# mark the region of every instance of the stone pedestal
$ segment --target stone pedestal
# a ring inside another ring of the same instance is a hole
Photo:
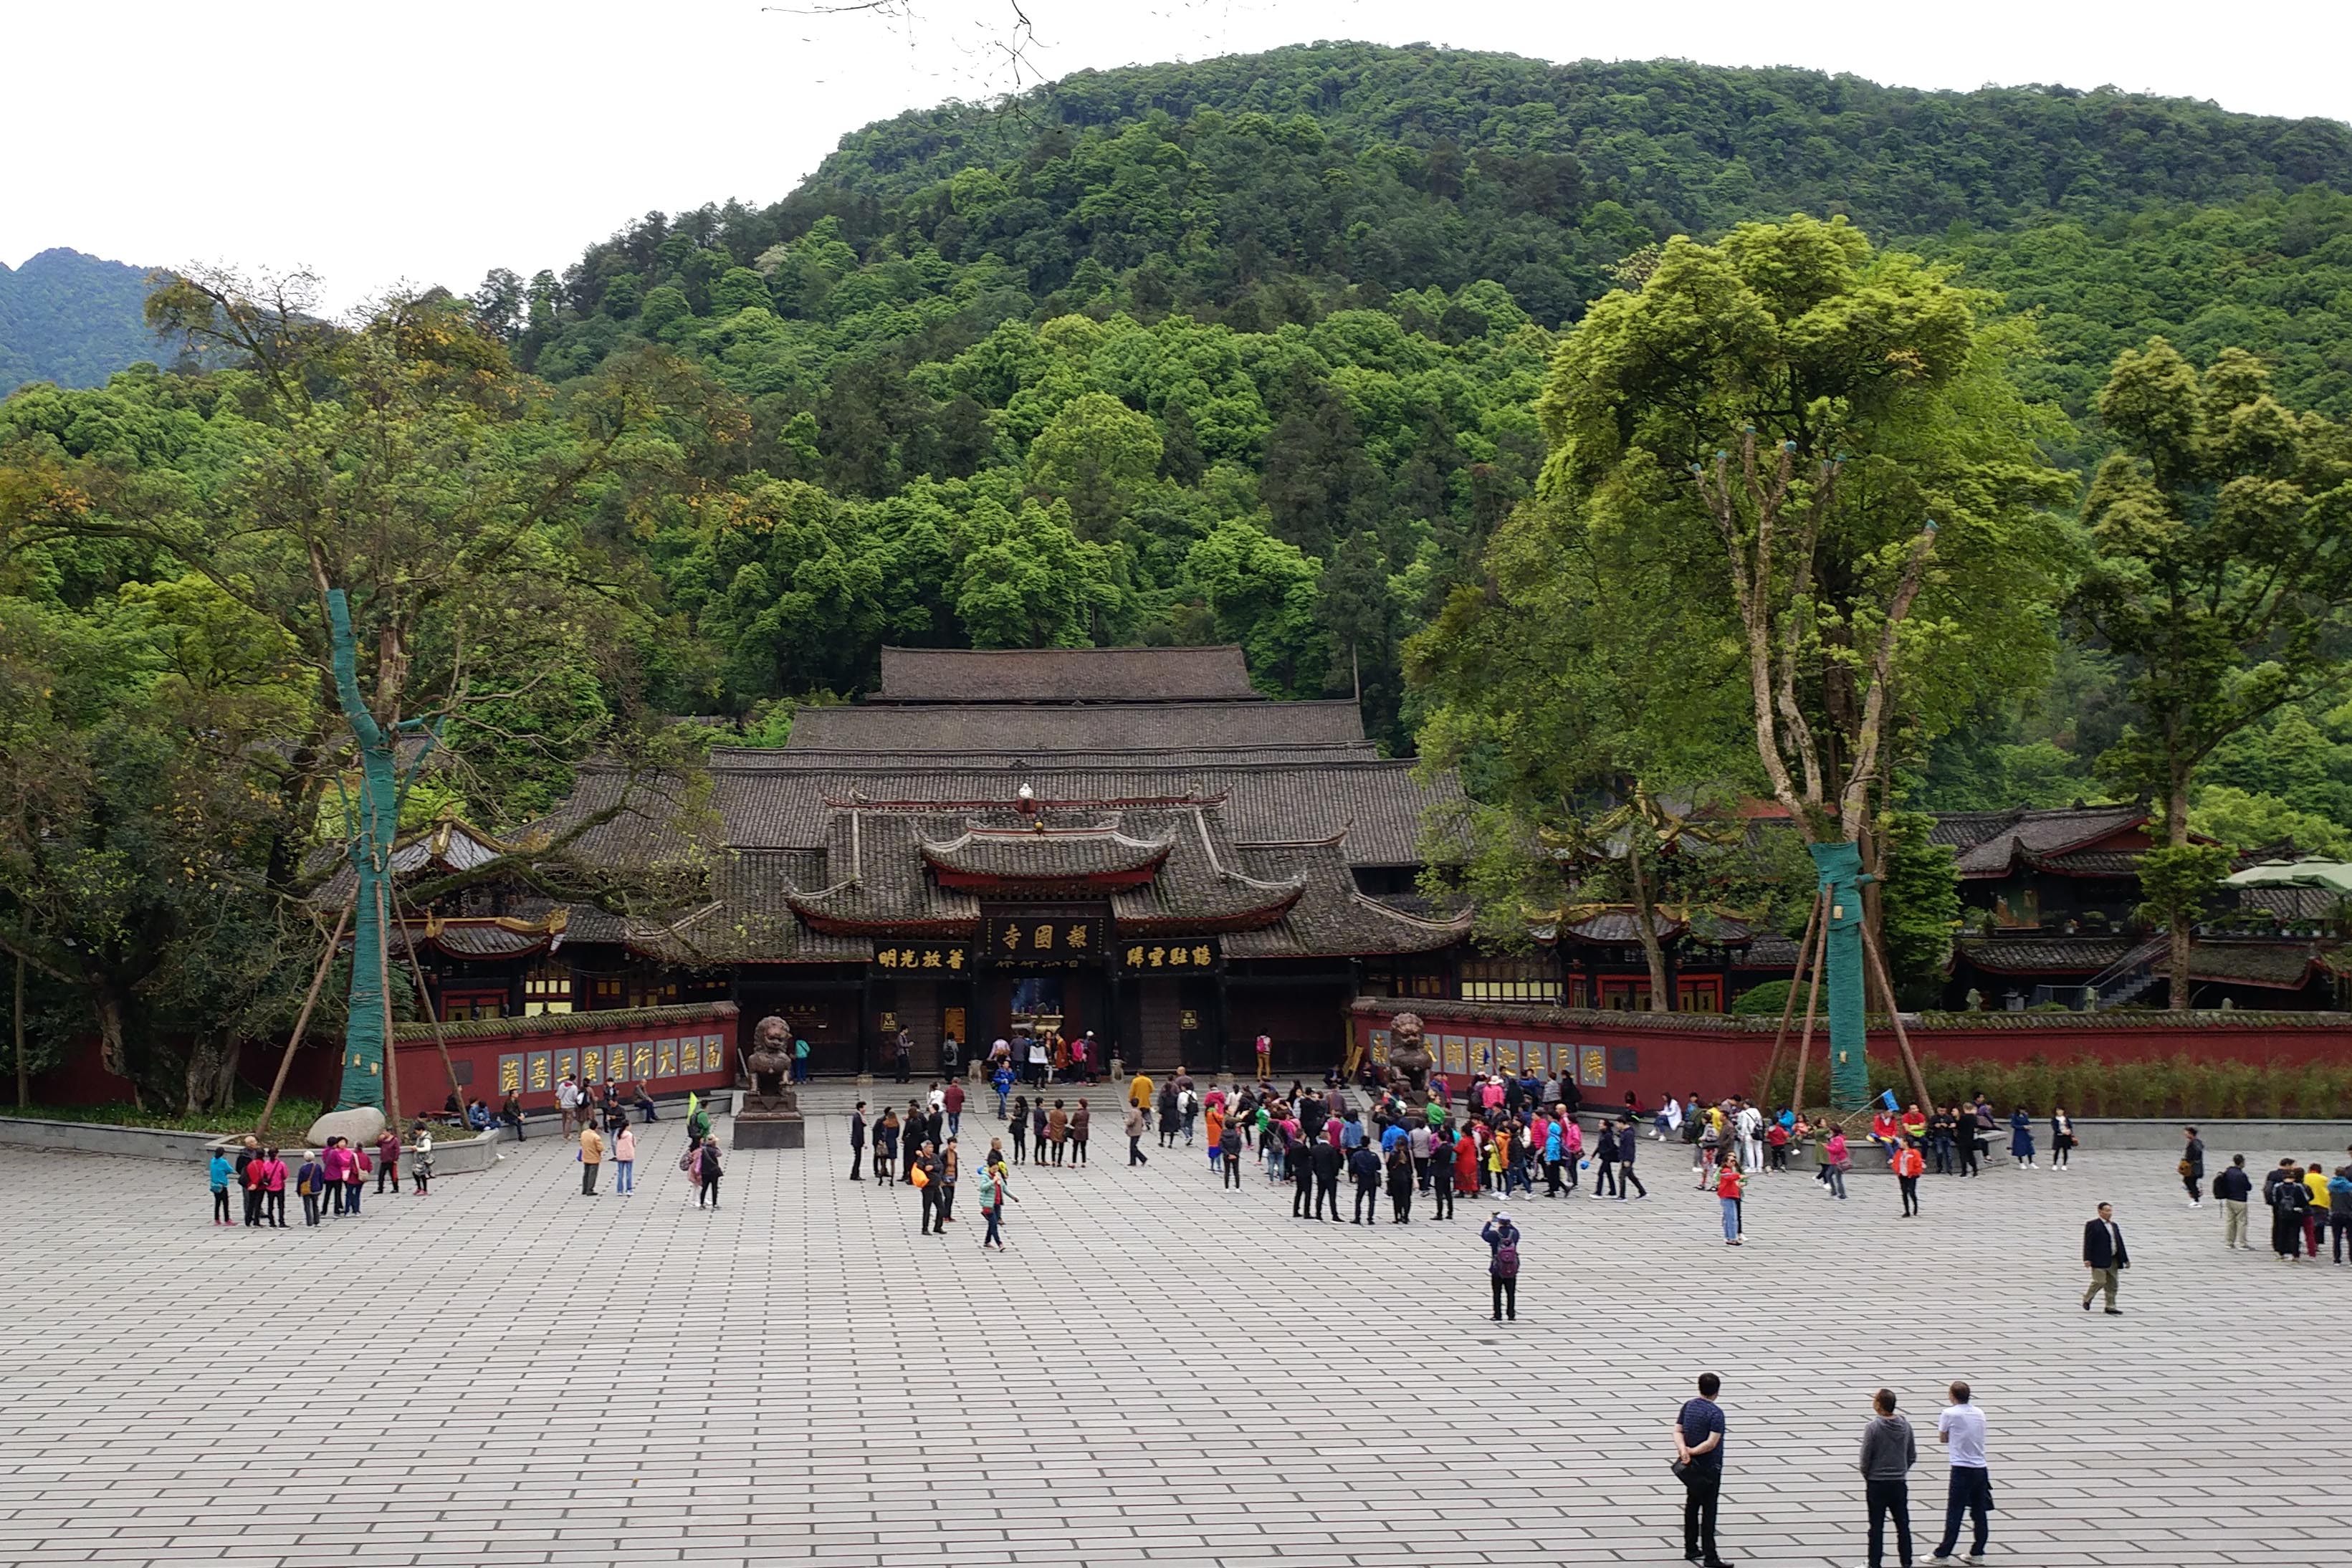
[[[800,1149],[805,1147],[805,1120],[798,1110],[767,1113],[746,1110],[738,1111],[732,1120],[730,1144],[735,1150],[762,1150]]]

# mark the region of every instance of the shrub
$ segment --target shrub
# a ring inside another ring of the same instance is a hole
[[[1786,980],[1774,980],[1756,986],[1736,997],[1730,1010],[1734,1016],[1780,1017],[1786,1006],[1792,982]]]

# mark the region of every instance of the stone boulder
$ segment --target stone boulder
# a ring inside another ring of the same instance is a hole
[[[312,1147],[322,1147],[329,1139],[341,1136],[353,1145],[371,1146],[385,1129],[386,1123],[381,1108],[376,1106],[359,1106],[325,1113],[311,1124],[306,1140]]]

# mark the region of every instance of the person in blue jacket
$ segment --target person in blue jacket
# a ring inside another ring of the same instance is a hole
[[[215,1150],[208,1163],[208,1178],[213,1198],[214,1226],[227,1226],[235,1223],[229,1216],[229,1185],[233,1172],[231,1163],[225,1152]]]
[[[2012,1158],[2020,1164],[2030,1168],[2035,1165],[2035,1147],[2033,1138],[2032,1119],[2025,1108],[2020,1105],[2014,1111],[2010,1121],[2012,1134],[2011,1144]]]

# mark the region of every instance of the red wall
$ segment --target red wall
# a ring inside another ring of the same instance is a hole
[[[1749,1091],[1769,1060],[1777,1020],[1762,1020],[1760,1028],[1721,1016],[1672,1015],[1655,1023],[1633,1016],[1593,1012],[1540,1022],[1481,1012],[1463,1004],[1429,1005],[1401,1000],[1360,1003],[1354,1026],[1369,1049],[1370,1035],[1401,1011],[1420,1013],[1431,1047],[1444,1070],[1444,1037],[1541,1042],[1555,1067],[1562,1047],[1608,1051],[1604,1084],[1580,1076],[1580,1093],[1587,1104],[1620,1102],[1629,1088],[1645,1108],[1696,1091],[1708,1097]],[[2234,1059],[2255,1064],[2352,1059],[2352,1014],[2326,1024],[2299,1026],[2206,1013],[2195,1025],[2096,1023],[2028,1023],[2004,1014],[1980,1026],[1922,1026],[1910,1032],[1915,1050],[1948,1061],[2021,1062],[2039,1057],[2056,1063],[2086,1054],[2108,1060],[2163,1059],[2183,1053],[2200,1059]],[[1894,1050],[1891,1033],[1874,1028],[1868,1041],[1874,1054]],[[1814,1061],[1822,1065],[1826,1035],[1816,1030]],[[1633,1071],[1617,1070],[1625,1049],[1633,1051]],[[1449,1074],[1449,1088],[1458,1093],[1463,1075]],[[1791,1026],[1788,1049],[1795,1050],[1799,1030]]]
[[[576,1063],[583,1052],[593,1051],[603,1058],[616,1047],[631,1047],[633,1068],[622,1080],[635,1085],[634,1051],[639,1045],[656,1047],[656,1070],[644,1079],[655,1095],[708,1091],[730,1086],[735,1080],[738,1050],[736,1005],[722,1001],[705,1008],[664,1010],[669,1015],[656,1021],[623,1022],[603,1027],[576,1026],[577,1014],[562,1019],[521,1017],[470,1026],[447,1040],[451,1061],[470,1066],[470,1081],[459,1089],[461,1103],[479,1097],[496,1110],[503,1100],[499,1074],[501,1058],[520,1057],[524,1075],[523,1105],[531,1110],[553,1107],[561,1061],[567,1056]],[[400,1099],[406,1115],[439,1111],[451,1089],[433,1037],[410,1037],[404,1034],[397,1046]],[[658,1072],[660,1042],[701,1041],[718,1037],[719,1065],[686,1071],[681,1053],[669,1075]],[[532,1087],[531,1060],[546,1056],[545,1088]],[[614,1075],[607,1068],[599,1074],[609,1083]]]

